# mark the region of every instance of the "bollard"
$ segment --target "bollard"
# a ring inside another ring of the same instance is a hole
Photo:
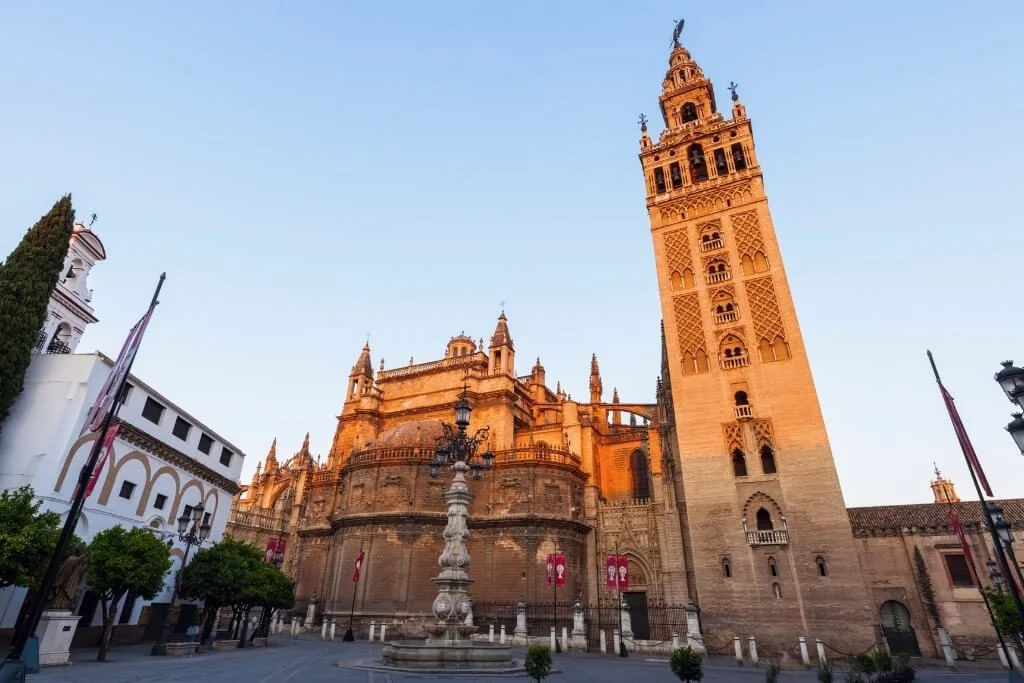
[[[321,632],[321,640],[327,640],[327,633],[329,624],[327,619],[324,619],[322,623]]]
[[[738,666],[743,666],[743,661],[742,644],[741,639],[739,635],[734,635],[734,655],[736,662]]]
[[[385,641],[386,630],[387,628],[387,624],[382,623],[380,627],[380,634],[379,638],[381,642]]]
[[[299,623],[297,619],[293,619],[291,623],[291,634],[293,638],[298,638],[299,632]]]
[[[1021,669],[1021,663],[1018,657],[1018,654],[1015,647],[1012,644],[1007,646],[1009,658],[1015,670],[1020,671]]]
[[[369,628],[369,642],[373,642],[375,638],[376,628],[376,624],[375,620],[371,620]]]
[[[614,653],[618,654],[620,651],[620,633],[618,629],[613,629],[613,643]]]
[[[335,640],[336,626],[336,621],[332,618],[330,623],[329,632],[329,638],[332,642]]]
[[[567,627],[563,626],[562,629],[562,652],[568,652],[568,631]]]
[[[673,651],[680,647],[679,634],[676,632],[672,632],[672,647]]]
[[[489,625],[488,640],[489,642],[493,643],[494,641],[494,625],[493,623]]]
[[[824,644],[820,638],[816,638],[816,647],[819,664],[820,667],[827,665],[827,661]]]
[[[757,652],[756,639],[754,635],[750,635],[748,639],[748,646],[750,658],[753,667],[758,667],[758,657]]]
[[[506,628],[504,624],[502,624],[500,628],[500,644],[505,644],[506,640]]]
[[[599,633],[599,646],[601,654],[605,654],[607,651],[606,633],[603,629]]]
[[[808,650],[807,645],[806,637],[801,634],[798,638],[800,655],[802,664],[806,667],[810,667],[810,662]]]
[[[947,633],[944,628],[938,628],[937,631],[941,647],[946,665],[950,667],[955,667],[955,659],[950,641]]]
[[[550,629],[549,641],[550,645],[550,650],[553,654],[556,650],[556,630],[553,625]]]
[[[1009,664],[1006,653],[1004,649],[1001,643],[996,645],[996,650],[1002,667],[1007,669],[1009,668]]]

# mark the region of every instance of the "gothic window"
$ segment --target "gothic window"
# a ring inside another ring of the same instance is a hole
[[[713,151],[713,156],[717,175],[722,176],[727,175],[729,171],[724,149],[718,148]]]
[[[680,166],[678,162],[672,162],[670,165],[670,175],[672,187],[674,189],[681,188],[683,184],[682,175]]]
[[[699,182],[708,180],[708,171],[702,146],[698,144],[693,144],[688,149],[687,156],[690,176],[693,182]]]
[[[735,143],[731,146],[731,150],[733,158],[733,164],[736,171],[741,171],[747,169],[747,164],[742,143]]]
[[[676,290],[689,288],[694,286],[693,272],[688,267],[681,272],[677,271],[672,271],[670,278],[672,289]]]
[[[818,572],[821,577],[827,576],[827,568],[825,560],[822,556],[817,556],[815,560],[816,565]]]
[[[768,560],[769,572],[772,577],[778,577],[778,567],[776,561],[773,557],[769,557]]]
[[[735,477],[747,477],[747,469],[745,460],[745,456],[742,450],[738,448],[733,450],[731,457]]]
[[[720,348],[721,360],[723,369],[731,369],[745,366],[749,364],[749,359],[742,341],[734,335],[730,334],[723,338]]]
[[[768,444],[761,446],[760,455],[762,470],[763,474],[773,474],[777,472],[775,458],[773,450]]]
[[[656,193],[660,194],[665,193],[666,189],[665,175],[662,167],[657,167],[654,171]]]
[[[649,468],[647,455],[642,450],[635,450],[631,456],[631,468],[633,496],[634,499],[650,499],[651,497]]]
[[[696,104],[692,102],[686,102],[681,109],[681,114],[683,122],[697,121],[698,116]]]
[[[763,507],[758,509],[756,516],[756,522],[757,530],[762,531],[772,531],[774,528],[770,513]]]
[[[722,567],[723,576],[726,578],[731,578],[732,575],[731,570],[731,566],[730,562],[728,558],[724,558],[721,563]]]

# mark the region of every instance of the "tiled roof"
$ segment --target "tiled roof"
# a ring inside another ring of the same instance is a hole
[[[949,507],[956,507],[963,525],[968,530],[980,528],[983,524],[983,516],[979,501],[963,501],[952,506],[933,503],[847,508],[854,535],[889,534],[900,534],[904,533],[950,531],[949,516]],[[1024,499],[1007,499],[995,501],[1003,508],[1004,515],[1014,528],[1024,528]]]

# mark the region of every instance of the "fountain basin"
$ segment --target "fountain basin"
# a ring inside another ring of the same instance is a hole
[[[510,670],[518,667],[513,666],[511,648],[505,645],[464,641],[449,643],[432,643],[421,641],[390,641],[382,648],[381,655],[384,664],[396,668],[427,669],[461,669],[465,670],[486,669]]]

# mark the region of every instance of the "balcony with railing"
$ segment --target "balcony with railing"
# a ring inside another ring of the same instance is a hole
[[[481,365],[486,368],[488,361],[487,355],[479,352],[462,356],[456,356],[426,363],[416,364],[398,368],[379,371],[377,378],[379,382],[441,369],[461,368]]]
[[[259,507],[247,509],[234,509],[229,512],[228,524],[241,527],[247,527],[261,529],[281,529],[285,527],[287,519],[284,515],[272,509]]]
[[[745,420],[753,418],[752,410],[752,406],[748,405],[738,405],[734,406],[735,416],[737,420]]]
[[[734,309],[734,310],[723,311],[714,313],[714,320],[716,324],[723,324],[737,321],[739,316],[738,311]]]
[[[732,369],[742,367],[749,365],[749,361],[748,356],[744,355],[739,356],[727,357],[722,359],[722,365],[723,369]]]
[[[778,530],[746,530],[746,537],[747,543],[752,546],[769,545],[785,546],[788,545],[788,530],[784,529]]]
[[[723,282],[731,279],[731,271],[727,270],[721,270],[714,272],[709,272],[705,273],[705,279],[707,284],[713,284]]]
[[[706,252],[721,249],[724,247],[724,242],[720,237],[718,238],[710,239],[706,241],[701,241],[700,245],[701,251]]]

